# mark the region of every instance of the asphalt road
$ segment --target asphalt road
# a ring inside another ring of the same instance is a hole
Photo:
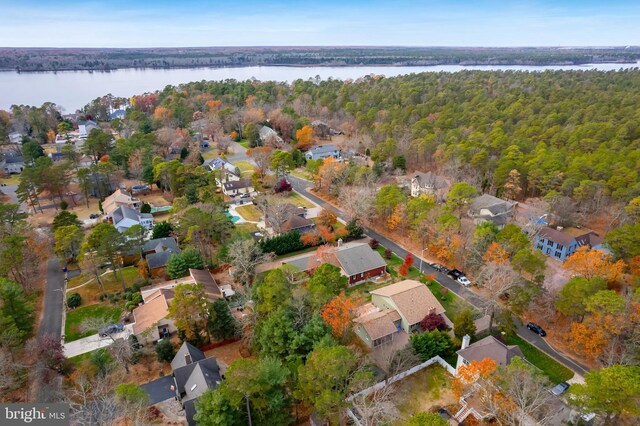
[[[64,292],[64,274],[61,269],[58,259],[55,256],[49,259],[48,263],[46,283],[44,294],[44,312],[39,327],[38,332],[40,336],[49,334],[61,339],[62,333],[62,323]]]
[[[420,262],[421,256],[415,253],[411,253],[415,260],[414,266],[420,269],[424,273],[436,276],[438,282],[468,302],[480,311],[483,311],[485,304],[481,297],[457,282],[447,275],[437,271],[426,262]],[[525,340],[575,372],[583,375],[590,370],[586,367],[562,355],[549,346],[544,339],[535,333],[527,329],[525,325],[518,325],[518,335]],[[327,203],[313,194],[306,190],[313,185],[311,182],[289,175],[288,179],[291,183],[293,189],[297,192],[302,194],[313,201],[317,204],[334,212],[340,219],[344,220],[345,216],[342,211]],[[403,259],[409,251],[371,229],[365,228],[365,234],[370,237],[374,238],[387,248]],[[546,330],[548,334],[551,331]]]

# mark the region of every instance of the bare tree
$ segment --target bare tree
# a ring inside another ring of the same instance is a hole
[[[376,191],[374,186],[345,186],[340,189],[339,196],[339,203],[349,220],[356,220],[365,223],[369,222],[373,217],[375,211],[373,207],[376,196]]]
[[[253,281],[255,274],[256,267],[261,264],[270,261],[273,256],[271,253],[263,253],[257,243],[252,239],[234,241],[229,248],[229,257],[231,262],[234,266],[234,271],[233,275],[235,280],[239,282],[244,286],[250,285]]]
[[[384,424],[394,424],[398,417],[398,413],[394,406],[392,399],[396,390],[394,385],[387,385],[380,389],[374,391],[367,395],[361,394],[354,397],[351,401],[354,409],[358,411],[361,426],[374,426]]]
[[[490,317],[490,330],[493,325],[493,320],[496,314],[501,308],[500,299],[506,295],[509,290],[521,285],[521,281],[519,275],[512,269],[511,265],[505,262],[488,262],[480,271],[477,278],[479,284],[487,290],[487,297],[485,300],[485,311]]]

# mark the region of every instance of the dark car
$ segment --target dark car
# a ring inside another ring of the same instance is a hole
[[[452,415],[444,408],[440,408],[438,411],[438,413],[443,419],[448,420],[452,418]]]
[[[107,337],[108,335],[120,332],[124,330],[124,325],[119,323],[120,324],[113,324],[106,327],[99,332],[100,337]]]
[[[546,335],[546,332],[538,325],[534,323],[530,322],[527,324],[527,328],[532,331],[538,334],[543,337],[547,336]]]
[[[567,382],[562,382],[557,385],[550,390],[550,391],[553,395],[558,396],[562,394],[567,391],[567,390],[570,386]]]
[[[440,264],[434,263],[432,264],[430,264],[434,269],[440,272],[444,273],[448,273],[449,271],[449,269],[445,266]]]
[[[457,280],[460,277],[465,275],[464,273],[456,269],[453,269],[448,272],[448,275]]]
[[[92,219],[96,219],[100,217],[100,214],[96,213],[92,213],[94,214],[90,214],[89,218]]]

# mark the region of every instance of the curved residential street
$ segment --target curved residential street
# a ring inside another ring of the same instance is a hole
[[[421,257],[415,253],[411,253],[416,261],[414,266],[421,268],[421,272],[436,276],[438,282],[478,309],[482,311],[484,304],[483,300],[476,294],[463,286],[445,274],[439,272],[430,266],[426,261],[420,262]],[[575,372],[581,375],[589,371],[588,367],[582,365],[558,352],[549,345],[543,338],[527,329],[525,325],[521,324],[518,327],[518,335],[525,340]],[[345,215],[341,210],[333,206],[306,190],[312,186],[311,182],[289,175],[288,178],[296,192],[309,199],[320,206],[328,209],[334,212],[340,219],[344,221]],[[403,258],[411,252],[385,237],[370,229],[365,228],[366,235],[379,241],[384,247],[388,248],[399,257]]]
[[[44,309],[37,333],[41,336],[48,334],[60,339],[62,338],[62,326],[64,303],[64,273],[61,269],[57,256],[52,256],[48,261],[46,281],[44,292]]]

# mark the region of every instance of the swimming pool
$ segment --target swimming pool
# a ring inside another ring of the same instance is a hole
[[[225,212],[225,215],[230,218],[233,223],[235,223],[241,219],[239,216],[233,215],[229,212]]]

